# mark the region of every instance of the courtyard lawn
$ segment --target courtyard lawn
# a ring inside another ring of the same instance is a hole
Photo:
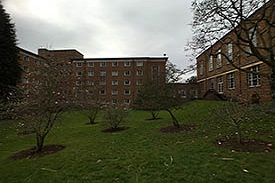
[[[158,121],[145,120],[151,117],[149,112],[141,111],[132,111],[127,118],[128,122],[122,125],[130,128],[123,131],[112,133],[104,133],[100,131],[107,128],[100,123],[102,119],[98,117],[96,125],[87,125],[88,119],[76,112],[65,113],[55,126],[46,139],[45,144],[61,144],[67,147],[56,153],[41,157],[19,160],[13,160],[9,157],[17,152],[34,146],[35,142],[34,135],[18,136],[16,129],[17,121],[0,121],[0,182],[6,183],[15,182],[58,182],[67,183],[80,182],[95,183],[99,182],[106,183],[124,182],[135,183],[139,182],[148,183],[160,183],[192,182],[196,183],[205,182],[209,183],[218,182],[237,182],[244,183],[275,182],[275,151],[254,153],[238,152],[216,147],[213,143],[216,139],[235,132],[230,126],[217,126],[209,120],[209,109],[220,104],[220,102],[194,101],[183,105],[182,109],[175,112],[181,124],[191,124],[197,127],[191,131],[178,133],[161,133],[158,129],[172,125],[171,120],[166,112],[161,111]],[[275,118],[265,115],[262,120],[247,124],[245,135],[249,138],[254,138],[264,140],[275,145]]]

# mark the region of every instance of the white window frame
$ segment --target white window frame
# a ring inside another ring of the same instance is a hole
[[[222,58],[221,49],[219,49],[216,54],[216,68],[221,68],[222,66]]]
[[[88,71],[88,76],[90,77],[94,76],[94,71]]]
[[[219,76],[217,79],[217,83],[218,87],[217,85],[218,91],[219,94],[223,94],[223,76]]]
[[[213,57],[214,56],[210,55],[208,63],[208,71],[213,71]]]
[[[118,71],[112,71],[112,76],[118,76]]]
[[[112,83],[113,86],[117,86],[118,84],[118,80],[113,80]]]
[[[130,89],[124,89],[124,95],[131,95],[131,93]]]
[[[136,66],[141,67],[143,66],[143,61],[137,61],[136,64]]]
[[[230,42],[228,43],[226,49],[227,47],[227,59],[226,63],[229,64],[231,63],[228,61],[231,61],[232,63],[233,59],[233,44],[234,43]]]
[[[259,73],[260,70],[259,65],[257,65],[252,67],[251,66],[250,71],[255,73],[248,73],[248,86],[251,87],[259,87],[261,84],[261,79],[259,74],[255,74],[258,73]]]
[[[125,79],[124,81],[124,85],[130,85],[131,83],[132,82],[128,79]]]
[[[127,70],[128,71],[124,71],[124,76],[131,76],[131,71]]]
[[[131,62],[129,61],[125,61],[124,64],[125,67],[130,67],[131,66]]]
[[[100,76],[106,76],[106,71],[100,71]]]
[[[144,72],[141,70],[137,70],[136,73],[137,76],[142,76]]]
[[[228,89],[235,89],[235,73],[233,72],[228,74],[227,73],[227,77]]]
[[[116,89],[112,89],[112,95],[118,95],[118,90]]]
[[[77,77],[81,77],[82,76],[82,72],[81,71],[77,71],[76,74]]]
[[[94,62],[88,62],[88,67],[94,67]]]
[[[112,67],[118,67],[118,62],[112,62]]]
[[[100,62],[100,67],[106,67],[107,66],[107,62]]]
[[[76,65],[76,67],[82,67],[82,62],[77,62]]]

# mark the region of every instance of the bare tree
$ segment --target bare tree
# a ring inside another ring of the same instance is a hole
[[[225,59],[236,68],[242,71],[251,72],[251,71],[242,68],[233,61],[232,57],[238,57],[243,54],[251,59],[253,58],[263,62],[270,67],[272,73],[265,76],[270,80],[271,88],[271,95],[275,101],[275,29],[274,31],[275,23],[275,1],[273,0],[214,0],[193,0],[192,4],[193,12],[193,20],[192,24],[193,30],[193,40],[188,44],[189,49],[193,50],[194,56],[197,56],[216,43],[219,42],[221,47],[225,45],[236,48],[233,50],[236,51],[234,55],[221,53]],[[228,34],[230,36],[223,37]]]
[[[64,110],[67,104],[67,102],[61,90],[60,83],[62,81],[62,77],[56,68],[56,64],[53,62],[45,60],[43,64],[40,64],[34,72],[30,73],[32,80],[29,98],[25,98],[24,100],[17,104],[16,110],[18,118],[22,120],[24,123],[26,125],[34,131],[36,135],[36,151],[39,152],[43,149],[45,139],[52,129],[58,118]]]
[[[126,121],[125,119],[128,115],[130,111],[129,106],[121,105],[115,104],[117,105],[112,104],[114,105],[109,105],[105,106],[104,112],[104,116],[105,122],[111,129],[115,130],[119,129],[119,126]]]
[[[236,136],[237,142],[241,144],[242,142],[243,137],[242,133],[244,130],[245,123],[249,122],[253,117],[251,115],[252,107],[248,105],[248,102],[239,103],[231,101],[227,101],[222,104],[223,105],[211,111],[212,117],[211,121],[214,118],[215,123],[226,124],[228,124],[234,127]]]
[[[164,74],[158,79],[150,81],[144,85],[143,89],[140,91],[135,101],[135,107],[141,109],[151,111],[156,111],[163,110],[167,111],[170,115],[171,116],[174,127],[178,128],[181,126],[180,125],[176,117],[173,112],[173,110],[179,109],[182,104],[185,100],[179,97],[178,98],[178,93],[174,84],[175,83],[179,81],[184,73],[184,71],[182,71],[176,67],[177,66],[171,63],[169,61],[166,66],[166,73]],[[164,75],[166,78],[166,82],[161,79]]]

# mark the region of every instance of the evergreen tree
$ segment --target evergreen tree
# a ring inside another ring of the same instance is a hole
[[[4,8],[2,5],[1,0],[0,1],[0,100],[5,100],[9,99],[11,94],[14,93],[17,84],[20,78],[21,69],[17,59],[18,59],[18,52],[16,44],[16,32],[14,26],[14,25],[11,21],[9,14],[6,13]]]

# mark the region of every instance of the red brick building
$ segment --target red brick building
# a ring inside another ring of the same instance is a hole
[[[46,61],[49,61],[54,63],[59,76],[62,78],[57,89],[69,102],[76,102],[87,99],[87,95],[92,96],[92,102],[109,103],[118,103],[131,104],[134,100],[138,92],[145,83],[150,80],[162,77],[164,82],[165,76],[165,67],[168,57],[164,56],[156,57],[136,57],[114,58],[94,58],[84,59],[82,54],[76,50],[56,50],[38,49],[38,55],[23,49],[19,48],[19,61],[23,70],[22,77],[22,81],[19,85],[27,97],[31,97],[32,89],[37,81],[39,83],[39,75],[34,74],[39,65]]]
[[[212,90],[229,98],[233,98],[238,100],[259,101],[272,101],[270,85],[271,67],[251,54],[251,45],[250,47],[237,38],[238,32],[242,37],[245,32],[241,32],[241,27],[237,27],[231,31],[209,48],[197,57],[197,75],[200,93],[199,97],[204,98]],[[274,51],[275,40],[274,42],[275,32],[274,27],[270,27],[267,25],[265,20],[270,18],[274,20],[274,12],[272,12],[274,4],[274,1],[270,1],[263,6],[267,9],[261,8],[254,13],[245,22],[241,22],[252,32],[247,33],[248,39],[259,52],[260,54],[268,56],[271,52],[262,48],[267,44],[268,42],[270,47]],[[263,12],[267,15],[265,19],[256,23],[255,21],[259,20],[259,17],[263,16]],[[233,67],[232,63],[236,66],[237,67]],[[240,71],[241,68],[244,71]]]
[[[86,91],[95,96],[94,98],[101,103],[108,103],[117,104],[115,103],[131,104],[134,100],[142,86],[147,82],[154,79],[159,79],[159,77],[163,77],[163,82],[164,80],[165,67],[168,57],[162,56],[160,57],[135,57],[113,58],[97,58],[77,59],[73,59],[72,64],[74,67],[73,75],[74,75],[73,89],[77,96],[79,91]]]

